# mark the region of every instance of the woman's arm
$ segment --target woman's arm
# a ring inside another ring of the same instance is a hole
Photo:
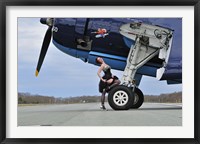
[[[101,73],[103,69],[104,65],[102,64],[98,70],[97,74],[100,79],[105,82],[107,80],[105,80],[101,77]]]

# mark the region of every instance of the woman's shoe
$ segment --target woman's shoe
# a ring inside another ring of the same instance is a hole
[[[100,109],[106,110],[105,106],[103,104],[102,106],[101,104]]]

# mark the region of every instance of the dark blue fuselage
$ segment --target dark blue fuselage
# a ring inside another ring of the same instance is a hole
[[[65,53],[89,63],[97,65],[95,62],[97,56],[103,57],[106,62],[114,69],[120,70],[124,70],[126,64],[126,60],[131,46],[135,42],[123,36],[119,32],[119,27],[125,24],[138,21],[149,24],[156,25],[169,28],[174,30],[173,42],[171,50],[165,71],[162,78],[163,80],[167,80],[169,84],[170,83],[182,82],[182,19],[180,18],[124,18],[56,18],[54,22],[53,35],[53,42],[56,47]],[[138,70],[136,76],[141,77],[142,75],[146,75],[156,77],[156,69],[163,67],[163,61],[156,56]],[[107,30],[108,35],[104,37],[97,38],[95,33],[99,28],[103,28]],[[87,46],[82,46],[82,43],[78,43],[80,39],[83,44],[87,42]]]

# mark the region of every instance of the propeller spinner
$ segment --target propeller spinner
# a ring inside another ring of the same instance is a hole
[[[40,54],[36,70],[35,75],[38,76],[39,72],[45,57],[47,51],[51,40],[52,35],[52,31],[54,19],[52,18],[41,18],[40,21],[42,24],[45,24],[49,26],[44,37],[43,43],[42,45]]]

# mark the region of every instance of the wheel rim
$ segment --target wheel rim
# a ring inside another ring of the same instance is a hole
[[[135,95],[134,100],[134,104],[135,104],[139,101],[139,97],[135,92],[134,97]]]
[[[113,101],[116,105],[121,106],[123,106],[127,104],[128,100],[128,94],[124,91],[118,91],[114,93],[113,97]]]

